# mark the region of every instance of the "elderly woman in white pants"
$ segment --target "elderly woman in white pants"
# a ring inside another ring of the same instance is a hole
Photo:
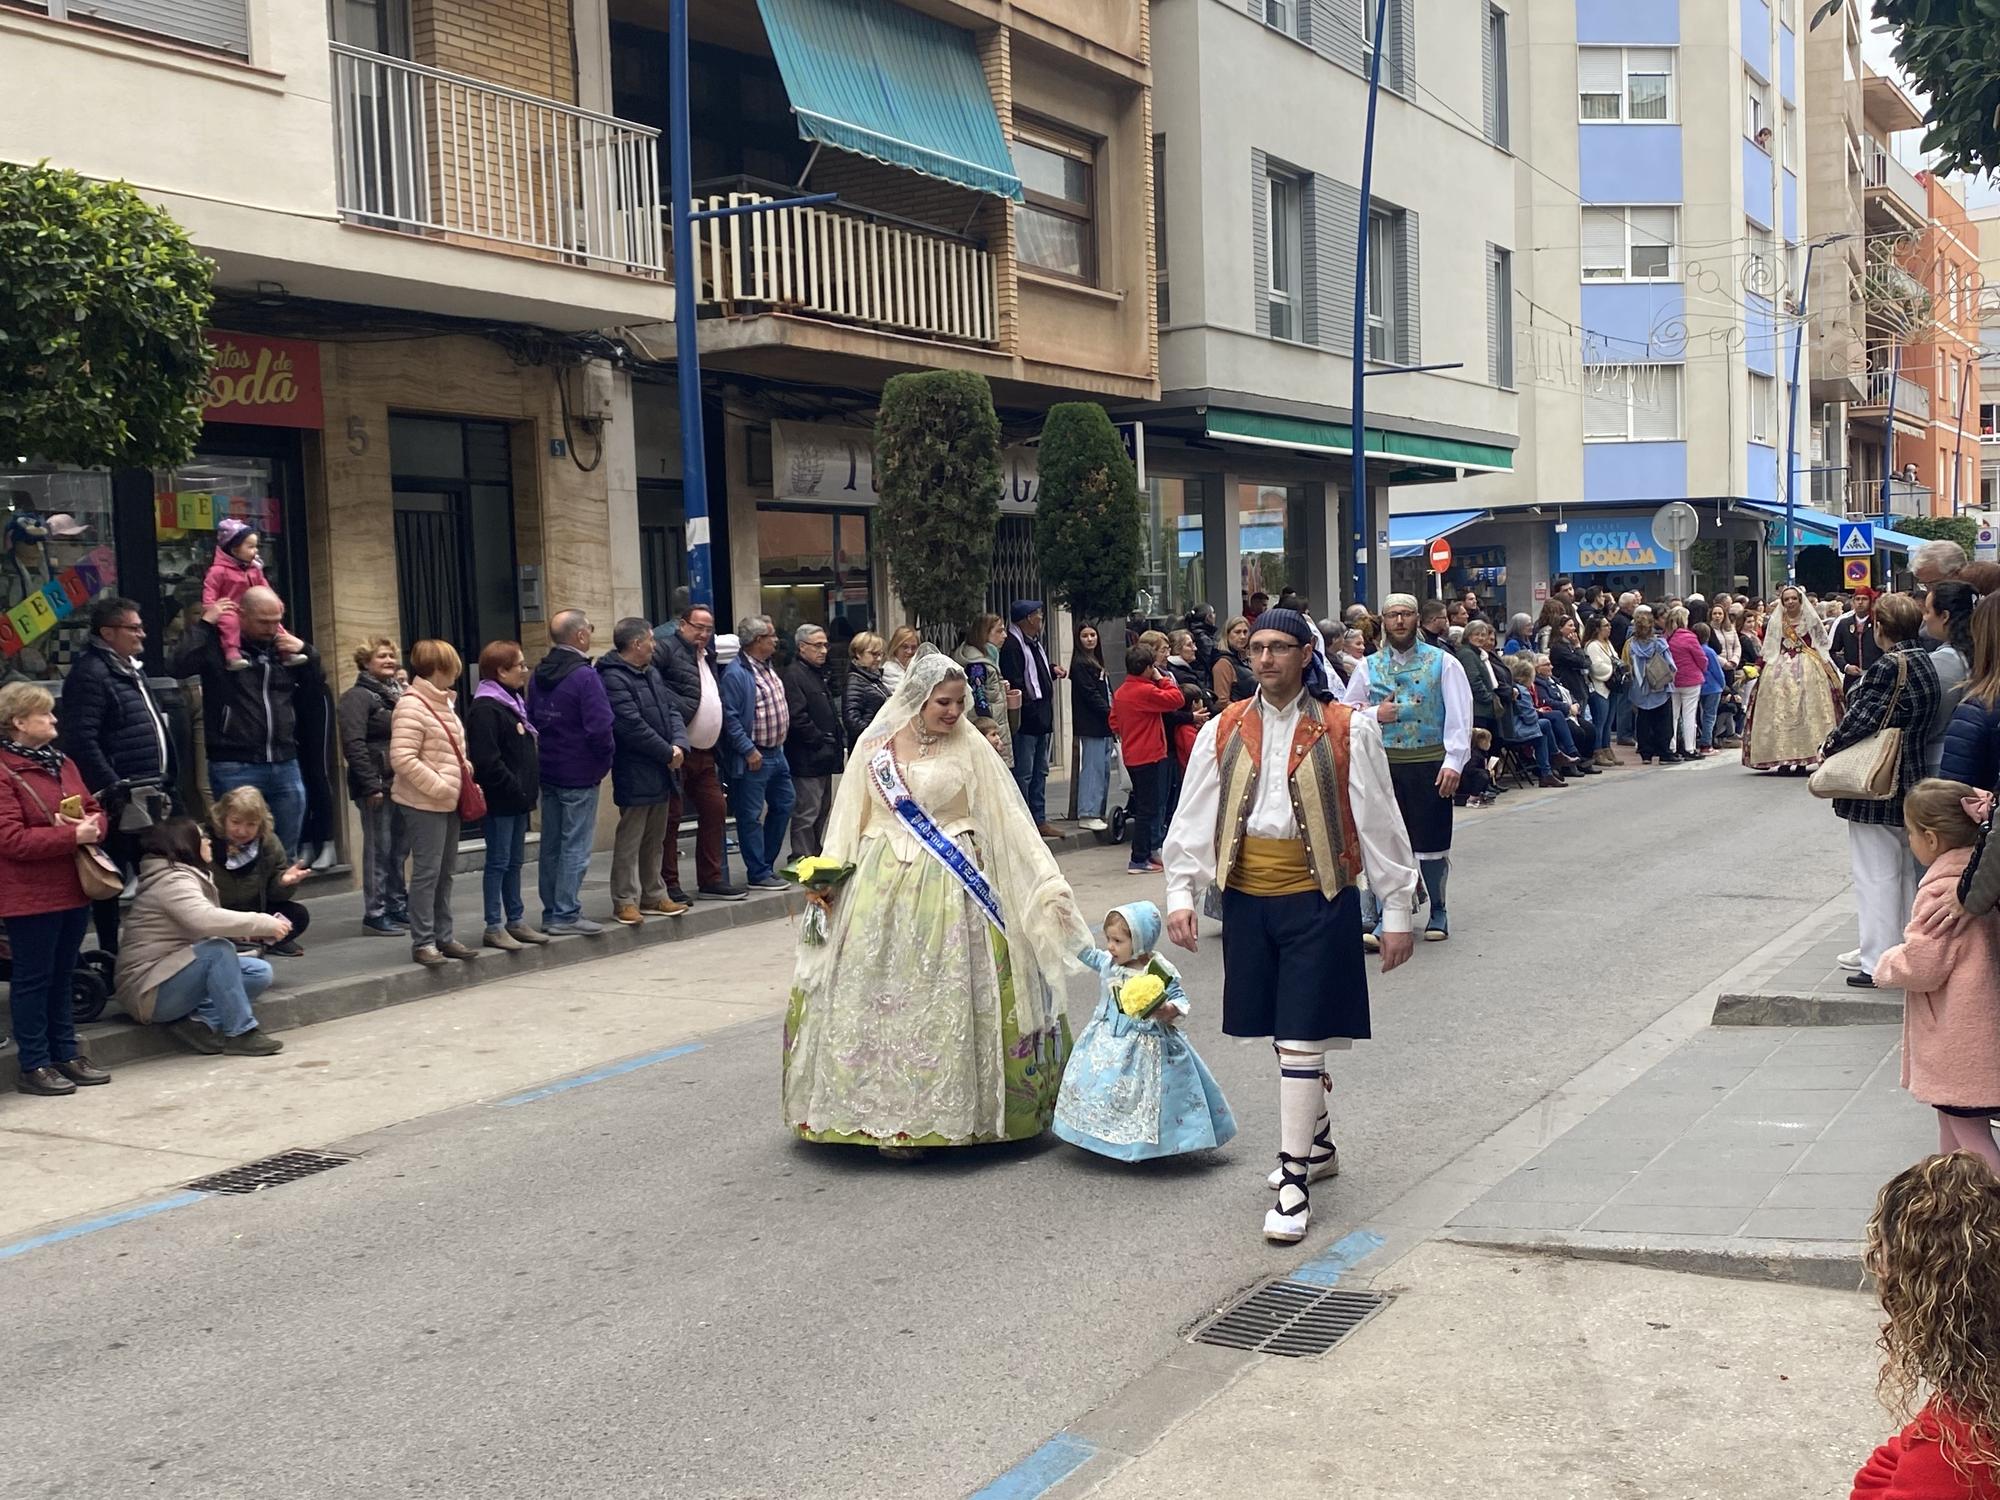
[[[1872,624],[1884,654],[1869,667],[1847,698],[1843,715],[1823,748],[1829,756],[1888,727],[1904,731],[1894,794],[1884,800],[1833,799],[1834,813],[1847,823],[1859,925],[1859,947],[1842,959],[1856,969],[1846,983],[1855,988],[1872,988],[1875,965],[1885,950],[1901,942],[1914,902],[1916,875],[1904,828],[1903,797],[1924,775],[1925,748],[1940,710],[1941,690],[1936,668],[1918,640],[1923,608],[1909,595],[1887,595],[1876,602]]]

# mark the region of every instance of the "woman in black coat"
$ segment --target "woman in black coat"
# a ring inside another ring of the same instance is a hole
[[[843,698],[843,717],[849,747],[856,745],[879,711],[888,702],[889,692],[881,672],[886,652],[886,643],[881,636],[869,631],[854,636],[849,647],[851,665]]]
[[[1109,799],[1110,754],[1114,742],[1109,720],[1111,693],[1102,655],[1099,633],[1095,625],[1085,624],[1079,628],[1070,664],[1072,701],[1079,752],[1077,811],[1080,827],[1094,831],[1109,827],[1105,817]]]
[[[354,801],[362,835],[361,868],[364,903],[363,927],[381,935],[395,935],[408,929],[408,895],[405,870],[409,853],[409,832],[400,807],[389,795],[394,778],[388,758],[392,715],[402,691],[397,679],[401,661],[395,644],[382,636],[363,641],[353,652],[358,675],[336,704],[336,719],[350,798]]]
[[[480,654],[478,686],[466,715],[466,754],[488,809],[484,822],[485,863],[483,873],[484,945],[504,950],[548,943],[549,937],[526,922],[520,887],[528,823],[540,797],[538,738],[521,695],[530,674],[521,645],[508,641],[489,643]]]

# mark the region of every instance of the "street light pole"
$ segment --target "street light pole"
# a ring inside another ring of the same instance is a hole
[[[691,142],[687,0],[669,0],[669,173],[672,198],[670,218],[675,296],[676,369],[681,445],[681,468],[685,534],[689,560],[689,601],[713,607],[714,599],[697,331],[697,287],[698,253],[691,225]]]
[[[1368,577],[1369,519],[1366,487],[1365,416],[1366,313],[1369,234],[1372,202],[1372,167],[1382,59],[1385,48],[1387,0],[1376,0],[1359,193],[1360,202],[1355,265],[1352,348],[1351,484],[1355,547],[1353,603],[1366,603]]]
[[[1809,299],[1811,266],[1814,254],[1821,244],[1832,241],[1808,242],[1801,278],[1798,306],[1794,319],[1791,359],[1790,419],[1788,425],[1786,462],[1786,582],[1796,584],[1797,531],[1796,527],[1797,433],[1799,418],[1799,383],[1804,327]]]

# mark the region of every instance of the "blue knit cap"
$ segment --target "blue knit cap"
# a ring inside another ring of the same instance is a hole
[[[1273,608],[1265,610],[1251,624],[1252,631],[1272,630],[1281,631],[1291,636],[1302,646],[1312,647],[1315,639],[1312,626],[1302,612],[1288,608]]]
[[[1042,610],[1043,607],[1041,601],[1023,599],[1014,601],[1010,608],[1010,618],[1013,623],[1017,624]]]

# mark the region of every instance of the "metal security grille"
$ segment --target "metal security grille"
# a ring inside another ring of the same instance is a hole
[[[1357,1329],[1391,1300],[1387,1295],[1375,1292],[1327,1288],[1298,1282],[1280,1281],[1267,1284],[1193,1333],[1191,1341],[1286,1357],[1303,1357],[1324,1353]]]
[[[254,1193],[348,1164],[355,1158],[305,1150],[293,1150],[226,1170],[186,1184],[188,1190],[238,1195]]]
[[[1034,516],[1008,513],[999,519],[993,554],[992,573],[987,599],[987,609],[1005,619],[1014,600],[1043,598],[1040,569],[1036,558],[1034,538]]]

